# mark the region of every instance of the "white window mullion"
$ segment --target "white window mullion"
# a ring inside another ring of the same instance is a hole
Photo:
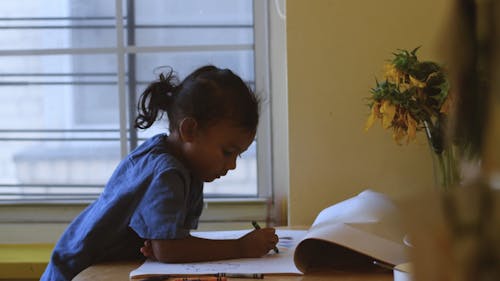
[[[117,69],[117,78],[119,102],[119,111],[120,141],[120,145],[121,157],[124,158],[128,154],[127,131],[127,117],[125,77],[125,51],[123,29],[123,15],[122,0],[115,0],[116,29]]]
[[[269,80],[268,49],[267,43],[268,29],[267,1],[254,1],[254,49],[255,75],[255,91],[261,98],[259,127],[257,137],[257,164],[258,186],[258,197],[265,197],[273,199],[273,194],[271,177],[272,173],[271,156],[271,133],[270,110]]]

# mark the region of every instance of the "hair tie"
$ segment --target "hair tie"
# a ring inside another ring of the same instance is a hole
[[[166,79],[163,73],[160,73],[159,77],[161,82],[165,81]]]

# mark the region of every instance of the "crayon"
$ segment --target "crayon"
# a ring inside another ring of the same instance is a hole
[[[171,279],[171,281],[227,281],[227,277],[217,276],[200,276],[198,277],[182,277]]]
[[[260,273],[217,273],[216,276],[226,277],[233,278],[240,278],[257,279],[262,279],[264,278],[264,274]]]
[[[217,273],[212,275],[186,276],[181,277],[181,276],[157,275],[141,280],[144,281],[200,281],[227,281],[227,278],[238,278],[259,279],[263,279],[265,274],[259,273]]]

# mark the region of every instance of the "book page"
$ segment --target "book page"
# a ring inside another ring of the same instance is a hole
[[[229,273],[252,274],[258,273],[269,274],[302,274],[296,267],[293,260],[294,250],[298,243],[305,237],[306,230],[283,230],[277,229],[276,233],[280,239],[278,245],[279,253],[270,252],[262,258],[257,258],[235,259],[210,262],[185,263],[181,264],[168,264],[149,260],[135,270],[130,273],[130,278],[141,278],[151,275],[198,275],[222,273]],[[221,231],[199,232],[193,232],[192,235],[204,238],[213,239],[237,239],[252,230]]]
[[[408,262],[406,247],[403,241],[405,233],[400,230],[399,211],[387,196],[370,190],[365,190],[356,196],[333,205],[320,212],[309,230],[295,230],[277,229],[276,232],[280,238],[277,246],[281,252],[277,254],[272,251],[262,258],[244,259],[237,259],[212,262],[177,264],[167,264],[149,260],[137,269],[130,273],[130,278],[139,278],[150,275],[182,275],[228,273],[239,273],[252,274],[256,273],[273,274],[301,274],[319,268],[327,268],[347,271],[373,267],[373,260],[382,261],[391,265]],[[236,239],[248,233],[250,230],[194,232],[191,235],[211,239]]]
[[[399,213],[395,206],[387,196],[370,190],[365,190],[356,196],[331,206],[320,212],[306,235],[297,247],[294,259],[296,265],[302,272],[306,272],[314,267],[328,267],[347,270],[351,267],[358,268],[363,265],[372,266],[375,259],[393,265],[409,261],[403,241],[405,233],[400,229]],[[318,260],[314,257],[327,256],[329,257]]]

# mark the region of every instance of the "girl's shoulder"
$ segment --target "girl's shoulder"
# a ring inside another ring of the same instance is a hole
[[[147,164],[150,166],[154,166],[160,170],[172,170],[170,169],[178,170],[183,172],[187,172],[187,170],[183,163],[171,154],[167,145],[166,139],[167,135],[165,134],[160,134],[154,136],[147,140],[129,154],[129,160],[135,163]]]

